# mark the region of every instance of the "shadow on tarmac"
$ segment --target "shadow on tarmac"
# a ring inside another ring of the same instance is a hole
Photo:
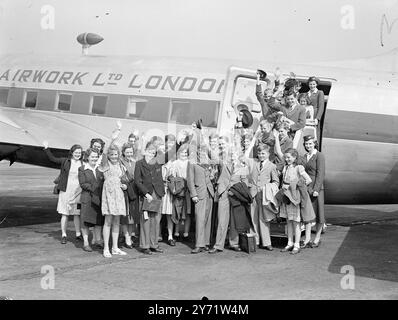
[[[398,282],[398,274],[397,270],[398,260],[398,250],[393,249],[398,242],[398,211],[393,211],[388,214],[381,210],[377,213],[377,208],[368,209],[360,208],[344,208],[345,217],[339,217],[339,225],[348,225],[350,228],[337,252],[331,262],[328,268],[329,272],[342,274],[346,273],[342,269],[343,266],[353,266],[356,276],[371,278],[382,280]],[[331,223],[334,219],[328,219]]]

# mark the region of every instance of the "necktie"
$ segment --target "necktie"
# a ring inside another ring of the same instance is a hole
[[[261,160],[260,165],[260,172],[262,170],[263,166],[263,162]]]

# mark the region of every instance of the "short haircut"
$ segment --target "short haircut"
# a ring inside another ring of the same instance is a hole
[[[134,139],[139,140],[139,136],[133,133],[131,133],[128,137],[128,139],[132,138],[136,138]]]
[[[121,153],[120,150],[116,144],[111,144],[107,150],[107,155],[109,156],[111,152],[115,151],[119,154],[118,155],[119,158]]]
[[[267,117],[267,118],[264,119],[260,121],[259,125],[261,126],[264,125],[269,124],[273,124],[273,123],[272,119]]]
[[[291,148],[287,149],[284,153],[285,154],[291,154],[295,159],[294,164],[296,165],[298,162],[299,158],[299,154],[297,150],[293,148]]]
[[[285,87],[287,90],[292,89],[296,86],[300,86],[301,84],[302,83],[298,80],[293,78],[288,78],[290,79],[287,79],[285,83]]]
[[[146,144],[145,151],[152,150],[154,150],[156,153],[156,149],[157,150],[155,145],[151,142],[149,142]]]
[[[187,152],[189,156],[189,145],[186,143],[183,144],[179,147],[177,151],[177,155],[178,155],[182,152],[187,151]]]
[[[88,148],[84,153],[83,161],[84,160],[85,162],[89,162],[88,161],[89,156],[93,153],[96,153],[98,156],[99,158],[100,154],[99,151],[93,148]]]
[[[165,137],[165,142],[167,143],[169,141],[176,141],[176,139],[175,135],[171,134],[167,134]]]
[[[312,140],[314,141],[315,148],[318,149],[318,142],[313,135],[308,135],[304,136],[303,140],[303,144],[306,151],[308,151],[305,147],[305,142]]]
[[[219,135],[215,132],[213,132],[209,135],[209,139],[218,139],[219,137]]]
[[[219,136],[219,139],[223,139],[224,140],[228,143],[229,142],[229,138],[225,135],[221,135],[223,136]]]
[[[312,76],[308,78],[307,84],[308,84],[313,81],[315,81],[318,86],[320,82],[319,78],[315,77],[316,76]]]
[[[270,146],[266,144],[260,143],[257,147],[257,153],[260,153],[261,151],[265,151],[269,153],[270,153]]]
[[[134,145],[132,143],[126,142],[128,143],[124,143],[122,147],[122,150],[121,150],[123,157],[125,154],[125,150],[130,148],[133,149],[134,152]]]
[[[286,92],[286,97],[289,96],[293,95],[296,99],[297,94],[296,96],[296,93],[293,88],[289,88]]]
[[[300,93],[298,97],[298,99],[299,103],[301,99],[305,99],[306,100],[306,104],[309,105],[311,104],[311,101],[308,95],[309,94],[304,93]]]
[[[93,138],[92,140],[91,138],[90,144],[90,148],[92,148],[95,142],[96,144],[96,142],[99,143],[101,146],[101,151],[100,151],[102,154],[105,144],[105,143],[102,139],[98,138]]]
[[[153,136],[150,140],[149,142],[156,145],[161,144],[165,143],[164,142],[164,140],[159,136]]]
[[[278,123],[276,127],[277,130],[283,129],[287,131],[291,130],[290,129],[290,127],[288,123],[284,122],[283,123],[282,121]]]
[[[81,149],[83,151],[82,147],[80,145],[76,144],[74,144],[71,148],[69,154],[71,158],[74,152],[75,151],[79,149]],[[82,151],[82,154],[80,158],[81,159],[82,159],[83,153]]]

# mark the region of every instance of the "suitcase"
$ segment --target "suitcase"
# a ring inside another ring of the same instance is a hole
[[[242,251],[244,251],[248,253],[255,252],[256,252],[256,244],[255,235],[250,233],[240,233],[239,236],[239,245]]]

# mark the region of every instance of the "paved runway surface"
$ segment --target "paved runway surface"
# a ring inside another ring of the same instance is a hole
[[[307,249],[295,256],[275,250],[271,252],[261,250],[253,254],[225,250],[222,254],[212,255],[205,253],[194,255],[190,254],[191,243],[178,243],[175,248],[161,242],[164,253],[145,256],[136,250],[128,250],[128,256],[104,259],[98,250],[88,254],[82,250],[81,244],[74,241],[73,223],[70,221],[68,237],[72,240],[65,245],[60,244],[59,218],[55,211],[57,198],[51,194],[53,180],[57,175],[57,170],[14,164],[10,169],[4,160],[0,166],[0,295],[17,299],[200,299],[204,296],[213,299],[398,299],[398,214],[398,205],[362,206],[326,206],[327,221],[331,224],[323,236],[320,248]],[[41,287],[43,265],[55,268],[55,288],[46,290]],[[344,266],[352,266],[355,273],[354,289],[343,289],[341,283],[345,283]],[[277,247],[282,248],[284,243],[275,241]]]

